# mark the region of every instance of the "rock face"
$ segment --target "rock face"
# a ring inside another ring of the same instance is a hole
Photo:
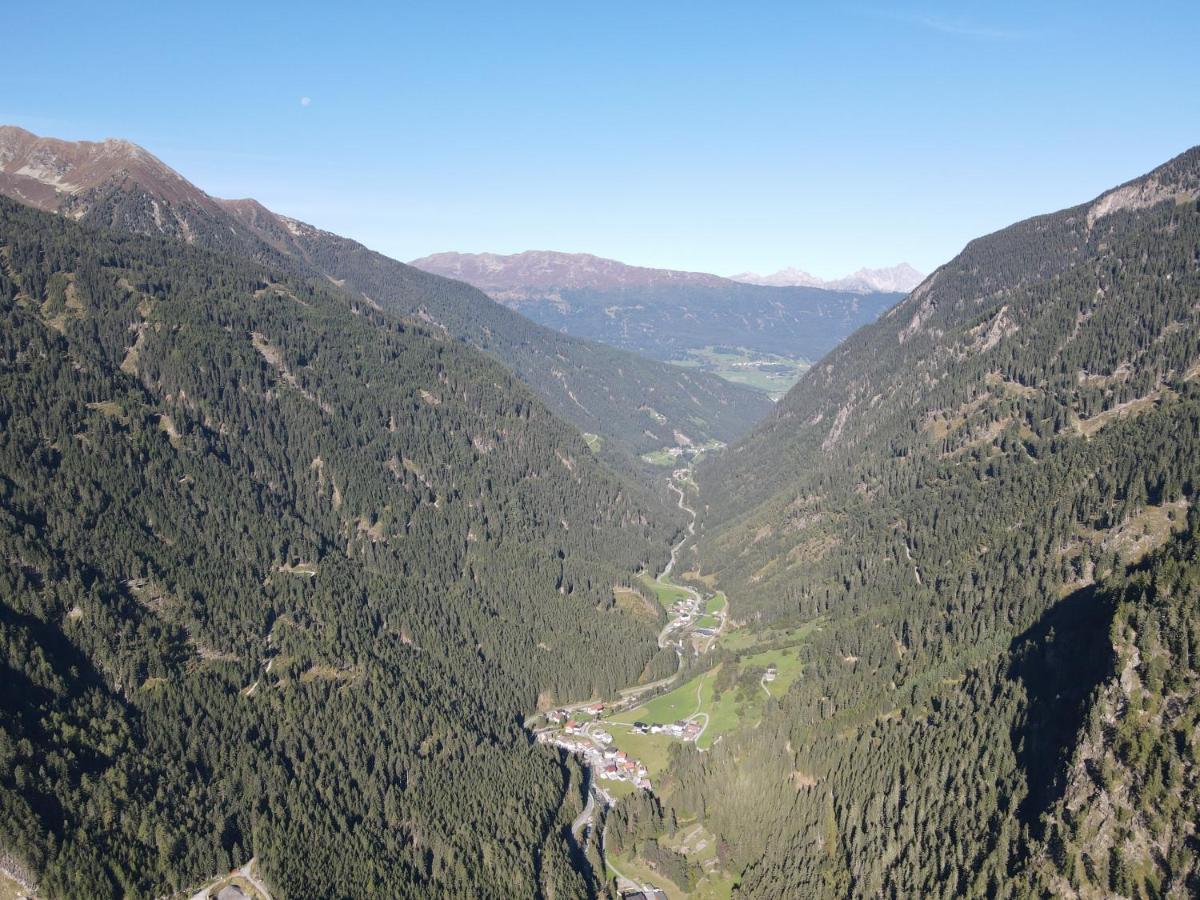
[[[863,268],[843,278],[831,280],[823,280],[797,268],[789,267],[765,276],[749,272],[731,276],[731,280],[752,284],[775,286],[806,286],[863,293],[878,292],[890,292],[907,293],[915,288],[926,277],[907,263],[902,263],[893,267],[876,269]]]
[[[170,206],[193,207],[210,215],[219,215],[219,207],[215,201],[143,148],[124,140],[109,139],[99,142],[71,142],[36,135],[14,126],[0,126],[0,192],[43,210],[61,212],[80,220],[104,205],[114,192],[139,194],[144,198],[148,219],[161,231],[166,231]]]

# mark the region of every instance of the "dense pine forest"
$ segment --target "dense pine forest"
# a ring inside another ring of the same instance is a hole
[[[657,650],[653,629],[613,608],[613,585],[662,562],[680,525],[678,510],[599,465],[580,436],[488,356],[353,299],[323,279],[306,279],[169,240],[116,233],[0,201],[0,544],[0,848],[51,897],[163,896],[186,888],[255,856],[278,897],[588,895],[596,886],[586,864],[573,865],[563,825],[579,810],[578,771],[555,752],[532,746],[520,719],[541,702],[606,693],[638,680]]]
[[[692,559],[726,589],[742,626],[765,642],[805,625],[804,674],[755,727],[728,736],[708,754],[681,751],[661,792],[665,819],[699,816],[718,837],[741,896],[1194,896],[1197,892],[1196,559],[1194,495],[1200,480],[1200,150],[1194,150],[1093,203],[1024,222],[973,243],[876,324],[864,328],[810,372],[752,436],[699,468],[702,535]]]

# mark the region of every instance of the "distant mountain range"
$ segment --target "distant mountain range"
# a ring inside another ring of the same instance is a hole
[[[518,295],[558,289],[581,289],[610,290],[655,287],[665,284],[712,287],[722,285],[726,280],[716,275],[636,266],[589,254],[531,250],[514,254],[442,252],[414,260],[409,264],[426,271],[464,281],[490,293]]]
[[[638,455],[678,443],[680,434],[695,443],[732,440],[749,429],[770,407],[763,394],[704,372],[685,370],[543,328],[498,304],[463,282],[436,277],[375,252],[355,242],[271,211],[253,199],[223,200],[208,195],[144,149],[127,141],[73,142],[41,137],[14,126],[0,126],[0,193],[26,204],[90,224],[132,233],[179,238],[194,245],[247,258],[300,275],[331,280],[363,304],[395,312],[488,352],[534,389],[556,414],[603,440],[604,450]]]
[[[780,396],[811,361],[825,354],[857,328],[872,321],[901,298],[903,293],[748,284],[711,274],[639,267],[591,255],[529,250],[514,255],[441,253],[415,260],[410,264],[429,272],[466,281],[545,326],[666,361],[685,363]]]
[[[773,286],[805,286],[863,293],[878,292],[891,292],[908,293],[927,277],[905,262],[892,267],[875,269],[862,268],[852,274],[839,279],[825,280],[797,268],[789,267],[768,275],[746,272],[731,276],[731,280],[751,284]]]

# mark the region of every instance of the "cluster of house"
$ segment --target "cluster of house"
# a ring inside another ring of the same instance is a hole
[[[634,724],[634,732],[640,734],[664,734],[687,741],[695,741],[698,737],[702,730],[701,722],[694,720],[681,720],[668,724],[649,724],[638,722]]]
[[[550,744],[582,757],[601,780],[627,781],[644,790],[650,790],[652,786],[646,768],[642,762],[631,757],[625,752],[611,746],[612,735],[603,731],[596,730],[590,732],[587,737],[577,737],[572,733],[564,734],[548,731],[540,732],[537,738],[539,742]]]
[[[677,617],[689,618],[699,613],[699,604],[698,600],[689,597],[677,600],[672,606],[672,610]]]
[[[545,714],[546,720],[552,724],[565,724],[578,727],[578,723],[571,719],[571,714],[570,710],[563,708],[561,709],[552,709]],[[594,717],[600,715],[606,708],[606,704],[600,701],[596,701],[587,705],[582,708],[585,712]]]
[[[624,779],[645,790],[651,790],[651,783],[648,777],[646,768],[641,762],[628,756],[627,752],[608,747],[601,752],[602,759],[597,772],[599,778],[619,781]]]

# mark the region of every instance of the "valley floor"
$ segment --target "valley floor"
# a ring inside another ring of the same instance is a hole
[[[527,721],[541,743],[558,747],[580,759],[588,772],[587,805],[572,824],[572,833],[581,846],[622,800],[642,790],[653,794],[657,780],[670,770],[672,744],[689,743],[705,753],[733,729],[757,726],[768,701],[781,697],[802,673],[799,646],[818,623],[805,628],[752,634],[733,625],[725,592],[674,575],[681,551],[694,536],[695,511],[689,506],[688,489],[694,490],[690,466],[675,470],[668,486],[678,495],[678,506],[691,516],[688,531],[673,548],[669,562],[657,576],[643,575],[636,589],[643,599],[661,605],[668,618],[657,639],[661,648],[674,647],[679,660],[676,672],[664,679],[621,689],[614,698],[565,704]],[[704,876],[687,891],[630,851],[605,857],[603,834],[597,843],[608,874],[622,892],[662,890],[666,897],[728,898],[734,883],[734,874],[721,869],[715,853],[715,838],[698,823],[680,829],[671,849],[700,866]],[[729,651],[720,663],[713,660],[717,649]]]

